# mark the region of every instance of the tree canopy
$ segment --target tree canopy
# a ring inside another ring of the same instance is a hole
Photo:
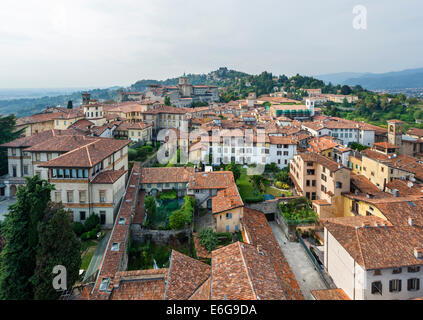
[[[0,255],[0,299],[15,300],[32,299],[34,294],[34,288],[31,282],[29,281],[34,272],[36,261],[36,250],[38,243],[38,225],[43,217],[45,210],[50,199],[50,193],[55,187],[43,179],[42,181],[37,175],[32,178],[27,178],[27,182],[25,186],[19,186],[16,196],[18,200],[9,207],[9,211],[4,222],[2,229],[3,236],[6,243]]]
[[[23,133],[23,129],[16,131],[15,130],[16,123],[16,119],[14,115],[8,115],[10,116],[0,117],[0,144],[7,143],[16,139]],[[7,149],[3,147],[0,151],[0,176],[5,174],[8,172],[7,153]]]

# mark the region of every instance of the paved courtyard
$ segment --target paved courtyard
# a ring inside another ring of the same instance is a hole
[[[15,199],[8,199],[6,200],[0,201],[0,221],[2,221],[4,220],[4,216],[8,213],[8,206],[12,204],[17,200]]]
[[[309,258],[300,243],[294,242],[289,242],[284,234],[276,222],[269,222],[272,230],[281,248],[283,253],[286,258],[306,300],[311,300],[312,298],[310,290],[328,289],[319,274],[315,269],[314,265]]]

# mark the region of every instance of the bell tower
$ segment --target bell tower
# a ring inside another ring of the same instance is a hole
[[[403,122],[398,120],[388,120],[388,142],[398,147],[401,147],[402,145],[403,126]]]

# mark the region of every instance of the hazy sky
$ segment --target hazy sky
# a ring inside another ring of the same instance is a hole
[[[291,75],[297,73],[311,75],[346,71],[367,72],[385,72],[423,66],[423,1],[419,0],[306,0],[131,0],[0,0],[0,88],[25,88],[129,85],[139,79],[165,79],[186,73],[206,73],[222,66],[250,73],[258,73],[265,70],[278,74]],[[367,9],[367,30],[355,30],[352,23],[354,18],[353,9],[355,5],[364,5]]]

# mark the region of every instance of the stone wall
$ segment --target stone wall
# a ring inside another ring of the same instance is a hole
[[[244,205],[248,208],[255,210],[260,211],[266,214],[270,214],[275,213],[275,216],[278,211],[278,207],[279,203],[284,203],[290,201],[290,200],[298,198],[299,197],[280,197],[282,198],[278,198],[271,200],[265,201],[260,203],[246,204]]]
[[[131,240],[140,242],[144,244],[148,238],[155,243],[160,245],[164,245],[168,244],[170,238],[178,239],[184,236],[190,239],[191,235],[191,228],[180,230],[151,230],[142,228],[142,226],[138,224],[132,224],[131,227]]]
[[[293,242],[297,241],[296,230],[297,226],[295,225],[288,225],[285,220],[278,212],[276,215],[275,213],[275,220],[278,225],[284,233],[288,240],[288,241]]]

